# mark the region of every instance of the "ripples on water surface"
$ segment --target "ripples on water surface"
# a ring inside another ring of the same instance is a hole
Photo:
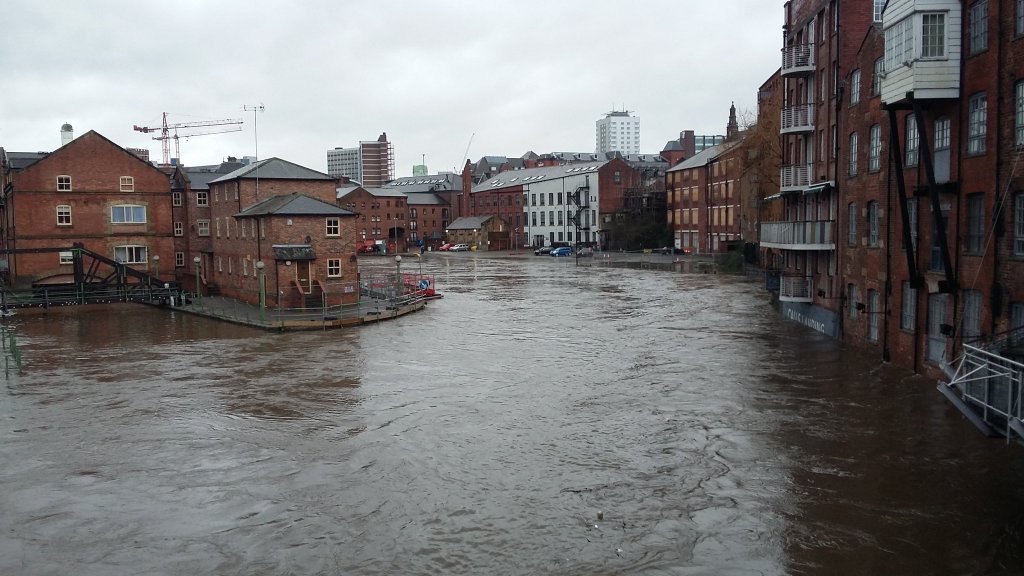
[[[407,318],[349,331],[271,334],[164,311],[130,306],[69,309],[14,319],[25,356],[25,374],[7,379],[0,403],[0,574],[1017,574],[1024,572],[1024,447],[984,439],[947,406],[931,383],[876,363],[776,316],[757,282],[647,271],[575,268],[570,259],[494,259],[462,254],[426,257],[422,271],[436,274],[446,298]]]

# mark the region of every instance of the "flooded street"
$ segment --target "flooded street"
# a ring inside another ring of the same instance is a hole
[[[521,259],[432,254],[406,270],[434,274],[445,297],[416,314],[356,330],[276,334],[136,305],[77,308],[11,318],[24,354],[24,373],[6,378],[0,396],[0,575],[225,574],[1019,574],[1024,572],[1024,447],[984,438],[936,392],[934,383],[876,363],[778,315],[759,283],[715,276],[574,266],[572,259],[525,256]]]

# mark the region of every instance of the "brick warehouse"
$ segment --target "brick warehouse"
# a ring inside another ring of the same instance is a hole
[[[258,302],[260,289],[258,263],[263,262],[268,305],[288,307],[314,307],[356,303],[359,299],[358,268],[355,254],[356,238],[356,214],[336,205],[336,180],[331,176],[276,158],[249,165],[210,181],[213,250],[199,255],[201,278],[225,295],[248,302]]]
[[[120,147],[93,130],[48,154],[44,154],[22,166],[9,166],[5,179],[4,201],[0,209],[3,248],[10,249],[69,247],[79,241],[86,248],[139,269],[153,272],[157,255],[169,263],[173,260],[174,246],[172,231],[172,193],[167,174]],[[11,255],[6,263],[12,284],[17,287],[39,284],[67,282],[73,272],[70,254],[39,253]]]
[[[778,201],[785,205],[781,221],[770,215],[760,227],[766,266],[780,269],[779,294],[784,314],[875,352],[881,357],[934,376],[947,372],[964,344],[1001,338],[1024,329],[1024,181],[1021,177],[1020,152],[1024,139],[1024,89],[1020,38],[1024,37],[1024,5],[1015,1],[897,0],[866,2],[794,0],[786,4],[782,76],[785,86],[781,131],[783,164]]]

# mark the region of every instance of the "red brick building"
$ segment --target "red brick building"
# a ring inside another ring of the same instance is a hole
[[[357,215],[357,227],[354,246],[358,245],[359,250],[375,247],[377,253],[402,253],[408,250],[407,230],[408,226],[408,206],[405,194],[392,188],[367,188],[356,185],[348,185],[337,189],[337,204]]]
[[[358,268],[355,256],[356,234],[356,214],[335,204],[336,180],[331,176],[276,158],[271,158],[244,167],[209,182],[211,223],[205,232],[213,237],[211,251],[194,253],[203,282],[226,296],[254,303],[260,299],[260,274],[259,263],[263,263],[267,304],[289,308],[329,306],[358,302]]]
[[[167,174],[92,130],[52,152],[39,155],[22,164],[8,166],[4,181],[3,202],[0,206],[1,243],[4,249],[62,248],[77,243],[90,250],[140,270],[153,272],[157,255],[167,262],[173,262],[174,248],[171,186]],[[15,288],[46,283],[71,283],[73,270],[71,253],[13,253],[6,259],[6,274]]]
[[[717,253],[726,251],[729,242],[741,239],[740,183],[744,168],[745,149],[739,140],[709,148],[667,170],[666,182],[668,208],[667,221],[672,231],[675,247],[694,253]]]

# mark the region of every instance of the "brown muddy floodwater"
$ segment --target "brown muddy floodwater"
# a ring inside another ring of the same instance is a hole
[[[391,574],[658,574],[1024,574],[1024,446],[983,438],[934,390],[934,383],[885,366],[777,316],[758,283],[706,275],[575,267],[571,259],[525,256],[520,259],[430,254],[422,262],[423,272],[435,274],[447,297],[404,319],[347,331],[275,334],[136,305],[72,308],[8,319],[24,352],[24,370],[0,383],[0,575]]]

